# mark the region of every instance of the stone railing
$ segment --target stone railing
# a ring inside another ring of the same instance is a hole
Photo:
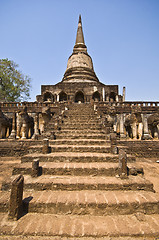
[[[131,102],[133,101],[128,101],[126,102],[95,102],[94,104],[98,110],[98,111],[105,112],[111,110],[112,110],[117,113],[121,113],[123,112],[128,113],[133,111],[131,110],[139,111],[145,113],[154,113],[159,111],[159,102],[149,101],[137,101]]]
[[[11,112],[15,111],[17,108],[17,110],[24,107],[28,107],[27,108],[30,112],[34,112],[34,109],[38,108],[40,109],[44,107],[56,108],[57,107],[68,105],[68,103],[66,102],[58,102],[54,103],[50,102],[42,102],[44,103],[38,102],[0,102],[0,106],[1,110],[7,112],[5,111]],[[124,102],[95,102],[93,103],[100,107],[108,106],[121,107],[130,107],[134,106],[147,107],[159,107],[159,102],[149,101],[128,101]]]
[[[4,112],[9,112],[7,113],[15,112],[22,108],[27,107],[27,112],[34,113],[43,111],[42,110],[42,108],[49,107],[50,109],[50,111],[56,111],[56,109],[66,107],[64,106],[68,104],[67,103],[59,102],[58,103],[46,102],[42,103],[38,102],[0,102],[0,109]]]
[[[98,106],[105,106],[109,105],[110,106],[125,107],[137,106],[146,107],[157,107],[155,106],[159,107],[159,102],[149,101],[128,101],[124,102],[100,102],[96,103],[100,105]]]

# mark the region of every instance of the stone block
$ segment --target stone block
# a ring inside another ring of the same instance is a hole
[[[119,152],[118,147],[113,145],[111,147],[111,152],[114,154],[118,154]]]
[[[49,140],[47,139],[43,139],[43,143],[42,152],[44,154],[50,153]]]
[[[31,172],[32,177],[38,177],[40,174],[39,161],[40,160],[37,159],[33,160],[32,165],[32,174]]]
[[[13,180],[11,188],[10,200],[9,204],[9,208],[8,219],[17,220],[22,216],[23,210],[23,201],[22,203],[23,195],[23,194],[24,177],[21,175],[20,175],[15,179]]]
[[[132,167],[130,168],[129,169],[129,175],[132,175],[137,176],[138,174],[142,174],[143,176],[144,173],[143,168],[138,168]]]
[[[114,154],[118,154],[117,140],[117,138],[116,133],[110,133],[110,137],[111,147],[111,152]]]
[[[110,133],[110,140],[114,142],[116,142],[117,138],[116,133]]]
[[[128,174],[127,160],[127,156],[126,152],[122,149],[120,149],[119,152],[119,176],[122,178],[127,178]]]

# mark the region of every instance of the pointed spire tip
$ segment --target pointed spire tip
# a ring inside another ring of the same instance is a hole
[[[81,13],[79,16],[78,28],[77,31],[76,40],[73,52],[83,52],[87,53],[87,48],[84,41],[84,37],[83,32],[81,18]]]
[[[81,23],[81,13],[79,16],[79,23]]]

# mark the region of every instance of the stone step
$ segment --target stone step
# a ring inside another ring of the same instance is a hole
[[[70,121],[64,121],[62,122],[62,126],[68,126],[66,125],[71,126],[76,126],[74,127],[83,125],[88,126],[100,126],[101,124],[101,122],[95,121],[91,121],[91,122],[87,120],[85,121],[81,121],[73,120],[75,121],[68,120]],[[48,123],[52,125],[54,124],[50,123]]]
[[[71,112],[65,114],[66,119],[67,118],[75,118],[80,119],[84,118],[82,119],[87,118],[92,119],[96,118],[97,120],[97,115],[93,113],[87,114],[89,113],[83,113],[75,112],[69,113]]]
[[[100,134],[102,135],[98,134],[90,134],[92,135],[88,134],[88,135],[83,134],[79,134],[75,133],[76,134],[70,133],[72,134],[66,133],[68,134],[58,133],[60,132],[56,133],[54,131],[51,131],[47,132],[39,136],[39,139],[48,138],[51,140],[61,140],[65,139],[66,140],[67,138],[67,141],[72,140],[81,140],[85,138],[87,141],[87,139],[91,140],[90,139],[94,140],[98,139],[96,140],[107,140],[105,141],[109,140],[109,136],[108,135]]]
[[[56,140],[57,139],[65,139],[63,138],[68,139],[84,139],[82,138],[89,139],[97,139],[101,140],[108,139],[108,138],[105,134],[101,133],[103,134],[83,134],[73,133],[75,134],[71,133],[70,134],[68,133],[66,134],[62,133],[55,133]]]
[[[126,215],[138,213],[149,214],[159,214],[159,193],[146,192],[142,191],[127,192],[123,191],[90,191],[86,190],[80,191],[35,191],[31,191],[27,190],[29,191],[24,191],[23,198],[24,205],[28,205],[28,212],[37,213],[41,213],[73,215],[92,215],[96,216],[117,215]],[[8,210],[9,201],[10,193],[5,191],[1,193],[0,202],[0,212],[7,212]]]
[[[90,177],[84,176],[62,176],[53,175],[55,176],[49,175],[42,175],[36,178],[33,178],[29,175],[24,175],[24,183],[25,181],[24,188],[27,189],[32,189],[37,191],[50,190],[61,190],[74,191],[79,190],[102,190],[111,191],[115,190],[122,191],[135,191],[139,190],[152,191],[153,193],[153,184],[147,180],[146,181],[143,177],[137,176],[130,176],[126,179],[122,179],[114,177],[96,176],[88,176]],[[13,175],[10,179],[5,182],[2,183],[2,190],[9,190],[11,187],[11,182],[19,175]]]
[[[26,239],[31,240],[35,239],[37,240],[41,239],[46,240],[52,239],[57,240],[84,240],[88,239],[93,240],[93,239],[106,240],[118,240],[116,239],[123,240],[133,239],[144,240],[150,240],[157,239],[159,235],[159,214],[147,215],[142,214],[120,215],[101,216],[79,215],[61,215],[49,214],[33,213],[29,213],[25,215],[13,224],[9,223],[11,222],[7,220],[7,213],[0,213],[0,231],[4,238],[8,240],[13,240],[10,236],[15,236],[14,240],[21,240],[23,235]],[[4,237],[7,233],[7,238]]]
[[[96,117],[98,116],[86,116],[88,115],[82,116],[78,115],[74,114],[76,115],[69,115],[64,118],[65,119],[67,119],[69,121],[77,121],[78,122],[83,121],[87,121],[100,120]]]
[[[109,140],[99,139],[77,139],[79,140],[73,139],[69,139],[65,138],[67,139],[59,139],[53,140],[49,140],[49,143],[52,145],[59,145],[63,144],[72,145],[107,145],[107,147],[110,143],[110,141]]]
[[[40,166],[42,169],[41,171],[43,175],[61,175],[82,176],[116,176],[118,173],[119,164],[117,163],[98,162],[84,163],[71,162],[71,163],[60,162],[56,163],[52,162],[41,162],[40,160]],[[32,164],[30,163],[23,163],[19,166],[14,167],[12,174],[15,175],[19,174],[26,175],[31,175],[32,171]],[[131,169],[136,169],[136,173],[139,174],[143,174],[143,169],[141,168],[135,168],[135,166],[129,163],[128,166],[130,175],[131,173]]]
[[[45,133],[47,132],[50,133],[57,135],[58,134],[66,134],[71,133],[81,135],[83,134],[84,135],[83,137],[84,139],[84,136],[89,134],[90,135],[99,134],[103,134],[107,136],[106,132],[101,127],[95,128],[82,128],[82,126],[77,128],[72,127],[68,127],[64,126],[66,127],[60,126],[59,125],[58,130],[56,130],[53,128],[48,126],[47,128],[46,126]]]
[[[95,113],[94,109],[79,109],[81,108],[74,109],[70,109],[70,108],[64,112],[66,113],[64,114],[71,114],[78,113],[76,114],[86,115],[84,114],[89,115],[95,115]]]
[[[89,103],[87,106],[84,102],[83,106],[81,103],[79,106],[79,103],[76,107],[76,105],[70,105],[68,109],[68,111],[74,110],[89,111],[94,111],[93,105],[92,107]]]
[[[64,152],[62,153],[69,152],[90,152],[105,153],[109,153],[110,151],[110,146],[108,145],[104,146],[100,145],[70,145],[66,145],[62,144],[64,145],[50,145],[51,152]],[[29,153],[42,152],[42,146],[40,145],[33,145],[35,146],[30,146],[28,149]]]
[[[81,109],[79,108],[84,109],[93,109],[93,106],[89,103],[73,103],[73,102],[69,105],[69,109]]]
[[[82,125],[84,126],[80,125],[73,125],[75,126],[71,125],[66,126],[68,125],[63,125],[59,126],[61,127],[61,130],[66,130],[64,129],[69,130],[81,130],[88,129],[92,131],[93,130],[100,130],[103,128],[100,126],[90,126],[89,124],[87,125]]]
[[[66,118],[64,118],[63,121],[64,124],[74,124],[78,123],[83,124],[87,123],[90,124],[99,124],[99,122],[100,124],[99,119],[89,119],[86,123],[86,121],[81,119],[80,121],[77,121],[77,119],[71,119],[73,120],[69,119],[69,120]],[[50,122],[50,124],[54,124],[52,123]]]
[[[69,108],[69,109],[65,111],[65,115],[67,113],[68,114],[74,112],[72,113],[77,112],[79,112],[77,113],[84,114],[82,113],[87,114],[96,114],[96,113],[93,108],[84,108],[86,109],[81,108],[77,107],[79,108],[74,109],[76,108],[73,109]]]
[[[84,104],[80,104],[74,105],[75,104],[69,106],[67,111],[75,110],[88,111],[94,111],[93,105],[92,107],[89,103],[88,105]]]
[[[91,127],[95,127],[100,125],[100,123],[96,123],[82,122],[82,123],[77,121],[75,122],[64,122],[63,121],[62,126],[68,126],[68,127],[72,126],[76,127],[81,126],[86,127],[90,126]]]
[[[89,152],[85,153],[75,152],[66,152],[64,153],[60,152],[57,152],[53,153],[46,154],[38,153],[34,153],[22,156],[21,158],[21,162],[29,162],[35,160],[33,159],[38,159],[42,162],[66,162],[64,163],[71,162],[109,162],[118,163],[119,161],[119,156],[114,154],[108,153],[93,153]],[[134,156],[128,154],[127,157],[127,162],[135,162],[136,160]]]
[[[85,121],[80,121],[74,120],[70,121],[72,120],[66,120],[68,121],[64,120],[62,122],[62,126],[68,126],[66,125],[71,126],[79,126],[84,125],[89,126],[87,125],[95,126],[99,126],[100,124],[100,122],[96,121],[87,121],[89,120]],[[49,122],[48,125],[50,127],[54,127],[55,123],[53,122]]]
[[[118,240],[116,239],[123,240],[133,239],[144,240],[150,240],[157,239],[159,235],[159,214],[147,215],[142,214],[120,215],[101,216],[77,215],[61,215],[49,214],[33,213],[29,213],[25,215],[21,218],[14,224],[10,224],[10,221],[7,220],[7,213],[0,213],[0,229],[1,235],[5,236],[7,233],[7,240],[13,240],[13,238],[9,238],[14,235],[16,240],[21,240],[24,235],[25,239],[32,240],[37,240],[41,239],[46,240],[52,239],[53,240],[91,240],[95,239],[104,240]]]
[[[95,134],[101,134],[99,135],[103,134],[106,135],[105,131],[97,129],[93,130],[88,128],[89,129],[78,129],[80,130],[76,129],[62,129],[55,132],[55,134],[60,133],[67,134],[67,133],[71,134],[69,133],[78,134],[83,134],[85,135],[90,134],[88,135]]]
[[[70,108],[69,106],[68,110],[64,111],[67,112],[69,112],[67,113],[72,112],[86,113],[95,113],[94,109],[92,108],[94,107],[88,107],[88,108],[84,106],[84,107]]]
[[[125,192],[113,191],[115,192],[109,191],[110,192],[102,191],[46,191],[42,192],[37,192],[31,193],[26,191],[24,195],[27,204],[27,197],[34,197],[29,203],[29,207],[28,212],[48,213],[52,214],[83,215],[96,215],[100,216],[111,215],[118,215],[116,214],[125,215],[137,213],[150,214],[159,214],[159,194],[148,192]]]
[[[42,174],[45,175],[63,175],[82,176],[90,176],[88,175],[97,176],[103,175],[106,176],[116,176],[114,175],[118,174],[118,163],[102,163],[104,162],[99,163],[95,162],[91,163],[65,163],[44,162],[40,162],[40,167],[42,167]],[[12,175],[20,174],[29,174],[30,176],[32,169],[32,164],[30,163],[23,163],[18,167],[14,167]]]
[[[75,114],[83,116],[87,115],[90,116],[97,116],[97,114],[94,110],[92,111],[93,110],[89,111],[91,110],[87,111],[89,110],[84,111],[80,109],[77,110],[79,111],[73,110],[71,110],[65,111],[65,115],[75,115]]]

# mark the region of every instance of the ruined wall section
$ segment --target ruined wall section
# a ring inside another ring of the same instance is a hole
[[[66,93],[67,97],[67,100],[74,102],[76,93],[78,92],[82,92],[84,96],[85,100],[85,102],[90,102],[92,98],[94,93],[97,92],[100,94],[100,101],[112,101],[110,100],[112,97],[113,101],[119,100],[117,101],[122,101],[122,96],[120,96],[118,94],[118,85],[105,85],[99,82],[92,82],[88,83],[84,82],[71,82],[67,83],[61,82],[55,85],[42,85],[41,88],[41,95],[38,95],[37,97],[37,101],[40,102],[44,102],[46,93],[50,93],[54,102],[58,102],[60,100],[58,97],[61,92],[62,92]],[[117,100],[117,96],[119,96],[118,99]]]

